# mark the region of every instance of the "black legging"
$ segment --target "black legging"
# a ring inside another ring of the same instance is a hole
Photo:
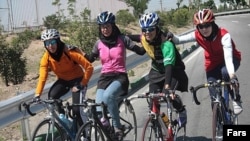
[[[164,90],[165,80],[163,80],[157,83],[150,83],[149,86],[149,91],[150,93],[165,92]],[[173,106],[176,110],[180,112],[184,110],[183,104],[181,99],[180,96],[176,94],[176,98],[173,101]],[[172,78],[171,89],[175,89],[173,88],[178,86],[175,85],[178,85],[178,81],[176,79]],[[158,105],[159,107],[157,108],[160,108],[160,105]]]
[[[82,79],[82,77],[67,81],[61,79],[58,79],[52,86],[49,91],[48,96],[50,98],[54,99],[58,99],[64,95],[74,86],[78,86],[80,83]],[[84,123],[83,122],[81,118],[80,109],[79,107],[73,107],[73,112],[74,116],[76,116],[79,127],[80,126]],[[78,92],[72,92],[72,103],[80,103],[80,91]],[[61,102],[57,107],[56,107],[59,113],[65,114],[65,112],[63,108],[61,108],[62,104]]]

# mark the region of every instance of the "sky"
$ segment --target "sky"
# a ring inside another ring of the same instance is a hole
[[[52,0],[0,0],[0,26],[2,26],[5,31],[10,31],[11,27],[18,28],[16,27],[21,27],[36,26],[41,25],[43,22],[43,18],[47,16],[55,13],[59,8],[51,4]],[[128,9],[127,5],[119,0],[76,0],[77,4],[76,6],[76,10],[78,13],[88,6],[91,11],[91,16],[93,20],[98,14],[99,13],[105,10],[111,11],[111,12],[115,13],[121,9]],[[152,12],[157,10],[161,10],[161,6],[160,1],[162,1],[162,9],[164,10],[168,10],[177,8],[176,4],[177,0],[151,0],[148,5],[148,10],[145,11],[148,12]],[[66,12],[67,10],[67,0],[61,0],[62,6],[61,4],[60,9],[65,9]],[[11,2],[12,10],[13,14],[9,14],[8,6],[7,1]],[[188,0],[184,0],[183,3],[184,4],[188,5]],[[216,4],[219,3],[219,0],[214,0]]]

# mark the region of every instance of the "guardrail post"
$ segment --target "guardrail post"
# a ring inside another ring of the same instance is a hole
[[[25,118],[21,120],[21,127],[22,133],[22,137],[24,141],[31,141],[31,137],[30,130],[31,132],[30,128],[28,118]]]
[[[21,121],[21,127],[22,137],[23,141],[31,141],[30,127],[29,124],[28,118],[26,118],[24,117]],[[19,95],[20,94],[19,87],[16,88],[17,92],[16,95]],[[20,111],[22,111],[22,106],[20,106]]]

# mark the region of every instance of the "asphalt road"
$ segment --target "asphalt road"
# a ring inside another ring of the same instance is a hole
[[[250,86],[249,82],[250,78],[249,72],[250,68],[248,62],[249,64],[250,48],[250,14],[241,14],[239,15],[232,15],[228,16],[216,17],[216,22],[219,26],[224,27],[230,32],[232,39],[236,42],[237,48],[242,52],[242,60],[241,65],[239,69],[236,73],[239,79],[240,83],[240,93],[242,97],[243,112],[239,116],[239,124],[244,124],[250,125],[250,96],[249,94],[250,90]],[[186,105],[188,117],[187,130],[187,136],[186,140],[191,141],[210,141],[212,133],[212,124],[211,126],[212,118],[212,113],[210,105],[210,100],[209,95],[207,89],[204,89],[198,92],[198,98],[202,105],[197,105],[192,102],[192,97],[190,93],[179,93],[181,96],[185,105]],[[203,59],[203,49],[199,48],[184,59],[186,66],[186,71],[189,77],[189,86],[193,85],[194,86],[206,82],[206,78],[204,70]],[[143,123],[147,116],[147,106],[144,100],[140,99],[141,100],[132,101],[136,112],[138,127],[138,139],[140,139],[141,134],[141,130]],[[139,90],[136,94],[142,93],[148,90],[148,85]]]

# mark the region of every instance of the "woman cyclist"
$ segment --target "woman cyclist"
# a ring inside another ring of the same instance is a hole
[[[159,21],[160,19],[156,13],[146,13],[140,17],[139,22],[142,31],[142,35],[128,35],[133,41],[140,42],[147,53],[150,57],[152,61],[152,65],[149,74],[149,92],[152,93],[162,91],[167,93],[169,89],[173,90],[176,86],[176,90],[183,92],[188,92],[188,78],[185,71],[185,65],[182,60],[180,55],[173,42],[165,40],[166,37],[164,32],[159,28]],[[177,110],[180,114],[181,120],[182,125],[186,124],[187,120],[186,110],[182,103],[181,99],[178,95],[174,95],[177,97],[172,97],[173,101],[173,105]]]
[[[60,40],[60,36],[59,32],[55,29],[47,29],[42,32],[41,37],[42,41],[44,42],[44,46],[46,50],[41,59],[40,64],[39,74],[39,78],[37,86],[35,93],[34,101],[39,101],[48,76],[48,72],[51,70],[55,73],[58,79],[56,81],[49,90],[48,97],[53,99],[57,99],[61,97],[67,93],[71,87],[72,93],[72,103],[79,103],[81,99],[80,98],[80,90],[86,87],[90,79],[93,72],[93,66],[84,56],[79,53],[75,51],[69,51],[70,47]],[[73,108],[73,112],[76,116],[79,127],[83,124],[80,114],[79,107]],[[61,107],[60,109],[61,104],[57,105],[57,109],[60,114],[65,114],[65,112]]]
[[[241,59],[241,54],[236,48],[236,46],[229,33],[225,28],[219,27],[215,22],[215,18],[212,10],[208,9],[203,9],[194,14],[194,23],[196,26],[196,30],[189,34],[178,37],[179,36],[173,36],[173,41],[178,44],[180,43],[184,43],[188,42],[195,41],[204,49],[205,61],[205,69],[206,73],[207,81],[216,81],[217,79],[221,79],[226,81],[230,81],[230,80],[238,82],[236,76],[235,71],[239,68]],[[236,99],[237,100],[233,101],[234,111],[235,114],[240,114],[243,110],[241,104],[240,95],[238,94]],[[229,93],[230,87],[224,89],[225,91],[224,96],[226,100],[226,104],[229,105]],[[211,98],[212,101],[213,89],[209,89]]]
[[[120,122],[119,112],[117,100],[116,100],[118,96],[122,94],[126,94],[128,91],[129,82],[126,67],[126,48],[137,53],[137,54],[141,55],[145,54],[145,50],[137,45],[133,42],[126,36],[121,34],[119,29],[115,23],[115,16],[110,11],[106,11],[101,13],[97,17],[97,22],[99,26],[99,40],[95,44],[93,48],[92,53],[86,56],[90,62],[94,61],[98,58],[100,58],[102,66],[101,75],[98,82],[96,96],[96,102],[102,102],[102,101],[108,105],[108,109],[112,117],[115,129],[117,140],[122,140],[123,133],[122,130],[122,126]],[[99,107],[97,110],[101,110]]]

